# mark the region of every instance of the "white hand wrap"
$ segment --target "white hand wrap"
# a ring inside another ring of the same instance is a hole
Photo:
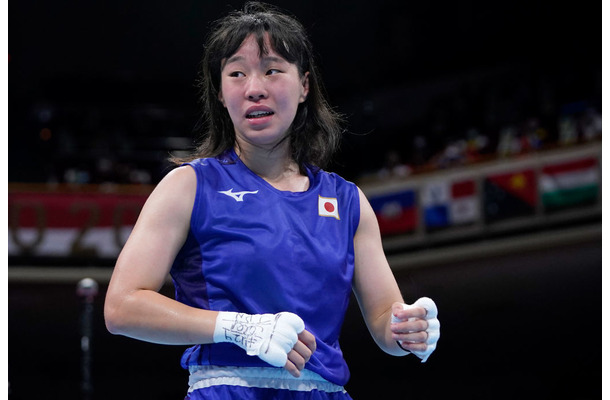
[[[298,341],[298,336],[305,328],[303,320],[295,314],[287,312],[275,314],[248,314],[232,312],[218,312],[213,338],[215,343],[225,342],[234,343],[245,350],[249,356],[255,355],[264,361],[276,367],[284,367],[287,361],[287,355]]]
[[[422,297],[416,301],[413,305],[403,304],[403,309],[405,310],[417,307],[422,307],[427,311],[425,319],[428,324],[428,328],[426,330],[427,336],[426,343],[427,347],[425,351],[413,351],[412,353],[419,357],[422,361],[420,362],[426,362],[431,353],[436,349],[437,342],[440,337],[440,323],[437,317],[438,313],[436,305],[432,299],[426,297]],[[391,323],[401,322],[401,320],[392,315]],[[408,320],[413,320],[417,318],[411,318]]]

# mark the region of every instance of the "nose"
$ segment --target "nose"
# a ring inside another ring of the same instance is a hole
[[[268,93],[265,85],[264,78],[255,76],[251,76],[247,84],[245,92],[245,96],[250,100],[256,101],[267,97]]]

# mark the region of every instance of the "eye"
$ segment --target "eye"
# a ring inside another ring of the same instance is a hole
[[[242,72],[238,71],[236,71],[229,73],[228,76],[233,77],[243,77],[246,75]]]
[[[282,72],[281,70],[277,69],[269,69],[266,74],[269,75],[274,75]]]

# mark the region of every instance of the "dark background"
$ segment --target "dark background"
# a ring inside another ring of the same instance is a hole
[[[347,116],[348,132],[332,169],[353,180],[383,167],[388,148],[398,149],[404,163],[425,163],[456,138],[464,137],[472,127],[488,136],[493,146],[501,129],[537,117],[554,141],[560,115],[589,107],[601,110],[601,31],[599,3],[540,1],[292,1],[272,2],[293,12],[310,31],[331,103]],[[168,171],[168,152],[188,150],[197,136],[199,115],[195,82],[208,23],[242,2],[194,1],[51,1],[19,0],[8,3],[9,41],[9,182],[155,183]],[[549,243],[541,248],[463,259],[395,272],[408,302],[426,294],[439,304],[442,334],[438,349],[425,365],[413,357],[395,358],[384,355],[373,344],[354,303],[347,314],[342,343],[353,374],[348,389],[355,400],[392,398],[401,388],[409,399],[600,399],[601,357],[600,321],[601,237],[564,243]],[[55,283],[9,280],[8,372],[12,399],[79,399],[79,300],[75,294],[75,280]],[[149,344],[107,334],[101,316],[105,283],[96,301],[93,356],[96,399],[159,399],[182,398],[188,376],[178,367],[181,348]],[[426,151],[417,158],[416,137],[427,139]],[[553,228],[557,231],[580,229],[564,225]]]
[[[272,2],[296,15],[310,32],[331,104],[346,116],[348,133],[331,169],[352,180],[383,167],[388,149],[397,149],[404,163],[415,164],[428,161],[452,140],[463,138],[473,128],[489,139],[492,152],[502,127],[520,126],[533,117],[549,132],[548,142],[555,140],[559,116],[591,108],[601,112],[601,31],[599,3],[587,1],[571,4],[552,1],[369,1],[284,1]],[[9,3],[9,181],[31,182],[130,183],[155,183],[166,173],[168,152],[190,149],[200,129],[196,82],[204,38],[210,22],[243,3],[236,1],[81,1],[59,0],[51,2],[24,0]],[[425,139],[424,149],[415,145],[416,137]]]

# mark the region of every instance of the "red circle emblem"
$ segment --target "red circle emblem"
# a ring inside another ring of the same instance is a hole
[[[335,208],[333,204],[329,202],[326,202],[324,205],[325,210],[328,212],[334,212]]]

